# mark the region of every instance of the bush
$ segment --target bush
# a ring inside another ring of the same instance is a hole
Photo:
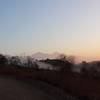
[[[6,65],[7,63],[7,59],[4,55],[0,54],[0,65]]]

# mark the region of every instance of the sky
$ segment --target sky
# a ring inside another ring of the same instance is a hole
[[[88,57],[95,58],[100,58],[100,0],[0,0],[0,53],[11,54],[31,53],[38,52],[44,52],[48,53],[57,52],[62,52],[62,53],[75,55]]]

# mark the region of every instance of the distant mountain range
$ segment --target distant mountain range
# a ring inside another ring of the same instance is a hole
[[[57,52],[55,53],[50,54],[46,53],[38,52],[34,54],[32,54],[32,57],[39,60],[44,59],[48,59],[46,58],[53,59],[59,57],[60,53]]]

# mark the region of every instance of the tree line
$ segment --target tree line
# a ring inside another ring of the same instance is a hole
[[[8,66],[18,68],[23,67],[34,68],[38,68],[38,66],[35,62],[33,58],[29,56],[25,57],[21,58],[23,57],[17,56],[6,56],[2,54],[0,54],[0,65],[1,67]]]
[[[30,56],[26,56],[22,57],[18,56],[8,56],[1,54],[0,55],[0,66],[2,67],[6,66],[18,68],[22,67],[31,68],[39,69],[39,67],[37,63],[37,60],[36,60]],[[65,71],[63,70],[70,70],[71,72],[71,69],[74,64],[74,56],[67,56],[63,54],[59,55],[57,58],[53,59],[39,60],[41,62],[49,64],[53,66],[54,68],[52,69],[57,69]]]
[[[1,54],[0,55],[0,68],[8,66],[11,67],[17,68],[21,68],[25,67],[26,68],[30,68],[39,69],[39,68],[38,64],[37,64],[35,59],[30,56],[23,57],[17,56],[8,56]],[[51,59],[41,60],[39,61],[50,64],[54,67],[54,69],[58,70],[57,69],[60,71],[72,71],[73,67],[75,68],[76,64],[75,66],[75,57],[73,56],[67,56],[63,54],[59,55],[56,59]],[[80,67],[81,67],[80,71],[80,75],[83,77],[96,78],[100,78],[100,61],[95,62],[90,64],[90,63],[85,62],[87,61],[82,61],[84,62],[81,62]]]

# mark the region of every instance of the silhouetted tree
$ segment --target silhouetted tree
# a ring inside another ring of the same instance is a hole
[[[66,55],[64,54],[60,54],[57,59],[59,59],[64,61],[68,60],[66,58]]]
[[[88,68],[88,63],[86,61],[82,61],[81,65],[82,67],[80,71],[81,75],[85,77],[87,77],[89,73]]]
[[[0,65],[6,65],[7,63],[7,59],[4,55],[0,54]]]
[[[64,60],[62,61],[67,61],[73,64],[75,63],[75,56],[67,56],[64,54],[60,54],[62,55],[59,55],[57,59]]]
[[[27,67],[32,67],[33,65],[33,61],[32,57],[28,56],[27,57]]]
[[[34,69],[38,70],[39,68],[39,67],[35,61],[34,63]]]
[[[21,61],[20,63],[20,58],[17,56],[12,56],[10,59],[10,65],[18,67],[19,65],[20,67]]]
[[[35,59],[29,56],[27,56],[27,58],[26,63],[27,67],[37,69],[39,69],[39,67],[35,61],[33,60]]]
[[[48,59],[43,62],[50,64],[54,67],[54,69],[62,71],[71,71],[72,65],[70,62],[64,60],[58,59]]]
[[[89,72],[88,71],[86,67],[82,67],[80,72],[82,76],[87,77],[88,77]]]

